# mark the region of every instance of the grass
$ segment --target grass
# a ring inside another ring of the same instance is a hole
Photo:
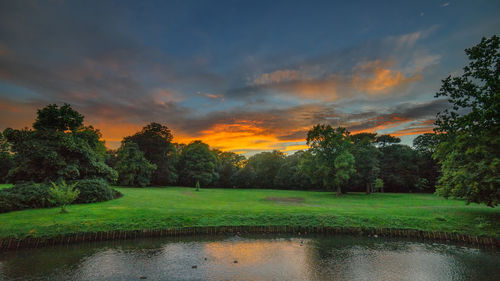
[[[69,214],[59,214],[59,208],[25,210],[0,214],[0,238],[13,237],[21,238],[29,236],[33,237],[48,236],[81,232],[91,232],[113,230],[128,230],[151,229],[190,226],[270,225],[329,226],[391,228],[454,232],[500,238],[500,208],[490,208],[474,204],[467,206],[463,201],[443,199],[431,194],[402,194],[380,193],[368,195],[360,193],[352,193],[337,198],[333,192],[325,192],[243,189],[201,189],[200,193],[191,188],[174,187],[162,188],[122,188],[116,188],[125,195],[121,198],[106,202],[68,206]]]

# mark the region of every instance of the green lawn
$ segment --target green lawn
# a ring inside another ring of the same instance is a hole
[[[490,208],[473,204],[466,206],[463,201],[443,199],[429,194],[371,194],[353,193],[337,198],[333,192],[323,192],[241,189],[203,189],[197,193],[193,188],[169,187],[167,188],[116,188],[125,195],[119,199],[100,203],[73,205],[68,208],[70,213],[61,215],[58,208],[25,210],[0,214],[0,238],[10,237],[47,236],[89,231],[154,229],[187,226],[273,225],[306,226],[333,226],[356,227],[396,228],[432,231],[455,232],[476,235],[484,235],[498,238],[500,231],[500,208]]]

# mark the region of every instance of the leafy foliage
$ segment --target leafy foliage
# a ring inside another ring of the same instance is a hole
[[[133,142],[137,144],[147,160],[157,167],[152,176],[152,184],[157,185],[165,185],[177,183],[178,177],[177,171],[175,167],[177,158],[175,146],[172,143],[173,136],[168,127],[153,122],[146,126],[139,132],[131,136],[125,138],[123,142]]]
[[[61,206],[61,213],[67,213],[66,206],[72,203],[79,195],[80,191],[74,189],[78,182],[76,182],[68,186],[64,180],[57,184],[51,181],[52,187],[48,191],[49,198],[48,199],[49,201],[57,206]]]
[[[184,148],[181,155],[181,165],[182,183],[189,186],[193,186],[198,180],[201,185],[208,185],[216,181],[219,176],[217,172],[217,159],[214,153],[210,150],[208,145],[200,141],[194,141]]]
[[[450,108],[439,113],[435,131],[439,134],[440,142],[434,155],[441,165],[443,175],[438,182],[437,191],[441,196],[465,198],[469,202],[484,203],[489,206],[496,206],[500,201],[500,142],[499,138],[500,128],[500,37],[494,36],[488,39],[483,38],[479,44],[465,51],[469,59],[469,64],[465,66],[463,74],[457,77],[450,76],[443,80],[441,88],[435,97],[446,97],[451,104]]]
[[[14,164],[8,175],[8,179],[13,182],[26,181],[44,182],[62,180],[74,180],[95,177],[101,177],[112,181],[116,180],[117,172],[104,163],[105,150],[104,143],[100,141],[101,135],[99,131],[90,126],[83,126],[81,116],[68,105],[64,105],[60,109],[55,105],[50,105],[38,111],[39,115],[34,124],[34,130],[25,129],[19,130],[8,128],[3,133],[11,145],[11,150],[14,154],[13,160]],[[64,117],[66,113],[70,117]]]
[[[13,187],[0,190],[0,213],[31,208],[41,208],[54,207],[56,203],[50,201],[49,191],[52,185],[45,183],[24,182],[15,184]],[[73,203],[91,203],[110,200],[120,197],[121,193],[111,188],[104,179],[87,179],[83,180],[69,182],[70,185],[76,184],[75,190],[78,190],[79,193],[76,199]]]
[[[26,182],[17,184],[10,188],[0,190],[0,213],[31,208],[41,208],[52,207],[55,205],[48,200],[49,196],[48,189],[49,191],[49,185],[30,182]]]
[[[93,179],[89,179],[79,180],[76,188],[80,191],[78,197],[74,203],[91,203],[111,200],[120,197],[121,195],[119,192],[110,187],[104,179],[95,178]]]
[[[380,165],[379,161],[381,154],[380,150],[375,145],[377,141],[377,133],[360,133],[352,136],[353,144],[351,151],[355,159],[355,167],[356,173],[352,177],[350,183],[356,186],[364,187],[367,193],[371,193],[374,187],[373,184],[380,171]]]
[[[8,173],[11,168],[12,168],[13,164],[13,158],[10,152],[10,143],[8,143],[6,139],[0,131],[0,183],[2,183],[6,182]]]
[[[123,142],[117,153],[116,162],[114,166],[119,175],[118,180],[118,184],[128,186],[139,186],[143,187],[149,185],[151,181],[151,175],[156,169],[156,165],[152,164],[144,157],[144,153],[140,150],[138,145],[133,142],[129,141],[127,142]]]
[[[336,130],[329,125],[317,125],[307,132],[307,144],[311,147],[311,151],[317,156],[320,163],[325,187],[330,188],[336,187],[338,196],[341,192],[342,185],[347,181],[354,172],[354,156],[349,152],[351,146],[349,132],[344,128],[339,127]]]

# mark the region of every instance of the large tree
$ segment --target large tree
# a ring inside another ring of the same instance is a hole
[[[275,179],[282,164],[285,156],[284,153],[275,150],[271,152],[262,152],[254,155],[249,158],[247,164],[244,169],[248,171],[244,174],[249,177],[250,183],[249,187],[258,188],[270,188],[275,187]]]
[[[144,157],[144,153],[140,150],[137,144],[133,142],[123,142],[117,152],[116,162],[114,166],[115,169],[118,173],[118,184],[126,186],[139,186],[143,187],[149,185],[151,181],[151,175],[156,169],[156,165],[152,164]]]
[[[10,144],[0,131],[0,183],[4,183],[6,180],[9,170],[12,168],[13,162],[12,156],[10,150]]]
[[[237,154],[233,152],[225,152],[218,150],[213,150],[213,152],[216,156],[218,161],[217,170],[219,177],[217,182],[217,186],[222,187],[233,187],[235,184],[235,177],[239,170],[245,166],[246,160],[245,156]]]
[[[440,168],[437,160],[433,158],[433,154],[436,150],[439,140],[437,135],[432,133],[426,133],[419,136],[415,138],[413,142],[413,146],[418,154],[418,164],[419,184],[422,191],[429,192],[435,192],[435,186],[440,175]]]
[[[50,105],[42,109],[38,110],[37,117],[32,130],[28,129],[17,130],[8,128],[4,131],[4,135],[11,145],[11,149],[14,154],[14,166],[9,172],[8,179],[13,182],[24,181],[33,181],[38,182],[62,180],[74,180],[90,178],[105,178],[111,181],[115,181],[118,173],[104,163],[105,151],[104,142],[100,140],[101,136],[100,132],[91,126],[83,126],[83,116],[72,109],[68,104],[59,107],[55,105]]]
[[[351,144],[349,130],[340,127],[335,129],[329,125],[317,125],[307,132],[307,145],[309,145],[311,150],[321,163],[321,168],[323,176],[324,185],[328,188],[335,188],[338,196],[340,195],[342,186],[346,183],[354,172],[354,165],[355,161],[353,156],[350,152]]]
[[[355,159],[355,166],[356,172],[352,178],[352,183],[363,186],[368,194],[372,192],[374,187],[374,183],[378,176],[380,170],[379,163],[380,152],[375,145],[377,141],[377,133],[361,133],[350,136],[353,142],[353,145],[351,151]]]
[[[168,185],[177,183],[178,178],[178,174],[175,167],[176,163],[176,150],[174,144],[172,144],[173,135],[167,126],[162,125],[154,122],[146,126],[139,132],[131,136],[125,137],[124,142],[133,142],[137,144],[147,160],[156,165],[157,169],[153,172],[152,179],[152,183],[155,185]]]
[[[442,85],[436,97],[445,97],[450,103],[451,107],[439,113],[435,125],[440,141],[434,154],[441,165],[442,176],[438,182],[437,193],[446,197],[453,197],[464,198],[469,202],[484,203],[489,206],[496,206],[500,201],[500,71],[500,37],[495,35],[490,38],[483,38],[479,44],[465,51],[469,59],[469,64],[463,68],[463,75],[455,77],[449,76],[442,81]]]
[[[180,161],[181,173],[181,183],[189,186],[193,186],[198,182],[202,185],[209,185],[215,183],[218,179],[219,176],[217,172],[217,156],[210,150],[208,145],[200,141],[194,141],[185,147],[182,152]]]

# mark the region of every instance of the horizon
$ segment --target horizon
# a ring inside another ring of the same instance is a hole
[[[306,132],[314,125],[320,123],[346,127],[353,133],[374,132],[401,137],[403,144],[410,144],[417,135],[432,131],[436,114],[449,106],[447,100],[434,98],[443,78],[461,73],[467,58],[463,50],[500,31],[500,1],[423,1],[378,5],[369,1],[352,3],[317,2],[314,6],[303,2],[275,1],[271,2],[197,1],[172,2],[98,1],[0,1],[0,129],[30,127],[35,120],[36,110],[48,104],[68,104],[85,116],[85,123],[100,130],[108,148],[117,148],[124,137],[134,134],[150,122],[158,122],[172,130],[175,142],[188,143],[194,140],[202,140],[213,148],[250,155],[263,151],[278,150],[289,153],[305,148]]]

